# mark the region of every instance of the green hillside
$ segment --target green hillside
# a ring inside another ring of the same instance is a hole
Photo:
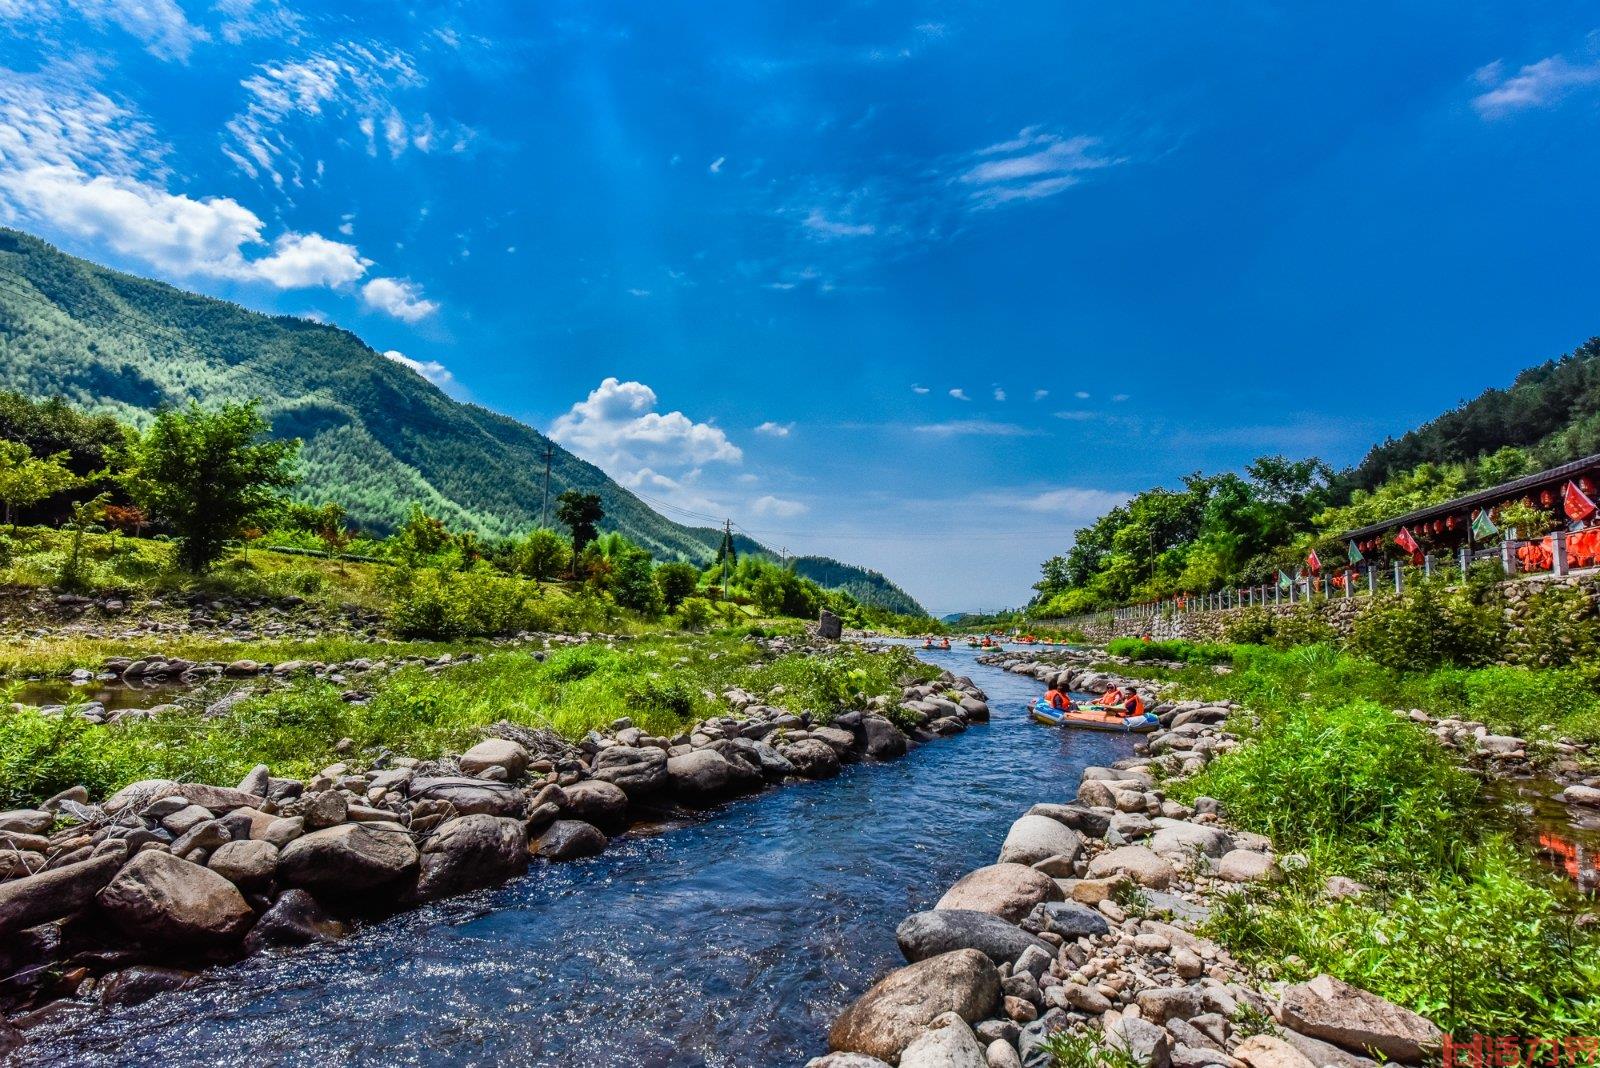
[[[276,435],[303,439],[301,496],[311,502],[338,500],[357,524],[381,532],[394,528],[414,501],[452,525],[495,538],[525,531],[540,522],[547,448],[551,456],[550,501],[569,488],[600,494],[606,514],[604,528],[619,531],[661,557],[709,561],[722,535],[717,530],[684,526],[662,517],[602,472],[524,424],[480,406],[456,402],[414,372],[384,357],[347,330],[294,317],[270,316],[70,257],[31,235],[0,227],[0,386],[36,398],[55,397],[138,425],[159,405],[259,399]],[[838,564],[831,572],[859,598],[900,611],[916,610],[915,602],[877,573]]]

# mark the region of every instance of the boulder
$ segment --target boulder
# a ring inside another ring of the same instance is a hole
[[[617,745],[598,750],[593,759],[592,773],[595,778],[616,785],[632,799],[647,797],[660,791],[668,786],[667,754],[657,747],[634,747]]]
[[[855,745],[855,736],[848,730],[837,727],[828,726],[815,728],[812,732],[813,736],[831,747],[839,757],[843,757],[851,752]]]
[[[1375,1051],[1390,1059],[1414,1064],[1438,1049],[1443,1035],[1438,1027],[1416,1013],[1325,974],[1306,983],[1293,985],[1282,991],[1281,1006],[1282,1023],[1299,1032],[1357,1052]]]
[[[437,899],[496,884],[521,872],[528,863],[527,841],[521,821],[485,814],[474,814],[451,819],[442,824],[423,842],[416,894],[419,899]]]
[[[201,945],[226,943],[243,934],[254,915],[235,886],[219,874],[161,851],[142,851],[126,864],[96,897],[100,907],[118,927],[135,938],[157,944],[176,943]]]
[[[178,990],[192,984],[197,978],[196,973],[182,969],[145,965],[135,965],[104,977],[97,988],[103,1005],[122,1007],[140,1004],[162,993]]]
[[[1347,1051],[1331,1043],[1305,1035],[1286,1027],[1278,1029],[1282,1038],[1320,1068],[1377,1068],[1377,1061],[1363,1055]]]
[[[1571,805],[1582,805],[1592,807],[1600,807],[1600,788],[1577,784],[1573,784],[1564,788],[1559,797],[1562,802]]]
[[[600,854],[609,843],[605,835],[592,825],[578,820],[561,819],[554,821],[528,848],[534,854],[552,861],[567,861]]]
[[[245,940],[244,949],[252,954],[268,947],[306,945],[314,942],[335,941],[347,933],[345,925],[329,916],[309,893],[302,889],[292,888],[282,892],[258,921]]]
[[[1099,811],[1076,804],[1063,804],[1041,803],[1035,805],[1028,811],[1027,815],[1042,815],[1060,822],[1086,836],[1096,838],[1105,838],[1113,814],[1109,811]]]
[[[907,962],[915,962],[959,949],[974,949],[983,953],[996,964],[1015,962],[1029,947],[1035,947],[1053,955],[1054,951],[1048,944],[996,915],[974,910],[932,910],[913,914],[902,921],[896,930],[896,939]]]
[[[1228,834],[1215,827],[1162,818],[1155,821],[1156,829],[1148,844],[1150,850],[1161,855],[1184,857],[1197,852],[1213,858],[1220,857],[1233,849],[1234,843]]]
[[[458,762],[463,775],[476,776],[491,768],[503,768],[508,778],[515,779],[523,775],[529,763],[529,755],[526,749],[516,742],[499,738],[490,738],[478,743],[463,753]]]
[[[1187,1020],[1204,1012],[1200,988],[1186,986],[1147,988],[1139,992],[1136,999],[1143,1018],[1162,1025],[1173,1018]]]
[[[832,1050],[866,1054],[894,1064],[903,1052],[936,1019],[950,1011],[969,1024],[989,1016],[996,1008],[1001,997],[999,973],[987,956],[975,949],[962,949],[932,957],[896,970],[874,985],[835,1020],[828,1035]]]
[[[1055,933],[1070,941],[1082,937],[1094,937],[1108,933],[1110,928],[1106,917],[1093,908],[1076,901],[1052,901],[1040,904],[1028,915],[1028,926],[1042,931]]]
[[[1233,1056],[1250,1068],[1317,1068],[1316,1064],[1290,1043],[1281,1038],[1266,1034],[1258,1034],[1248,1038],[1233,1051]]]
[[[20,809],[0,812],[0,835],[9,834],[44,835],[49,833],[53,824],[54,816],[48,811],[29,809]]]
[[[270,768],[266,765],[256,765],[241,781],[238,787],[240,792],[265,798],[270,785]]]
[[[949,889],[935,906],[936,910],[957,910],[968,909],[997,915],[1013,923],[1018,922],[1042,902],[1063,900],[1063,894],[1056,882],[1045,874],[1025,865],[1004,863],[980,868],[964,876]]]
[[[102,806],[107,813],[114,815],[126,809],[137,811],[157,800],[170,796],[178,790],[178,784],[172,779],[148,779],[134,782],[115,792]]]
[[[183,797],[192,804],[201,806],[215,814],[224,814],[240,807],[253,807],[261,803],[261,796],[238,789],[203,784],[181,783],[169,794]]]
[[[1078,833],[1062,823],[1043,815],[1024,815],[1012,825],[1004,841],[998,859],[1000,863],[1032,864],[1056,856],[1065,856],[1069,861],[1076,858],[1082,849],[1082,840]]]
[[[0,936],[9,936],[31,927],[68,916],[86,907],[116,874],[122,865],[122,857],[115,855],[103,855],[32,875],[0,883]]]
[[[1270,855],[1242,849],[1234,849],[1223,855],[1217,866],[1218,876],[1225,880],[1235,882],[1254,882],[1274,878],[1277,874],[1273,859]]]
[[[578,818],[610,831],[620,830],[626,823],[628,807],[628,795],[614,783],[592,779],[578,782],[565,789],[566,800],[565,811]]]
[[[1140,1018],[1108,1014],[1102,1018],[1106,1044],[1124,1052],[1133,1064],[1146,1068],[1170,1068],[1172,1044],[1169,1033],[1163,1028]]]
[[[413,778],[407,785],[408,796],[413,800],[445,800],[455,807],[458,815],[482,814],[519,818],[524,815],[526,800],[521,791],[505,783],[466,777],[440,777],[436,778]]]
[[[290,842],[280,853],[277,878],[284,884],[334,896],[343,896],[390,888],[410,875],[418,865],[419,855],[407,832],[397,827],[391,831],[382,824],[349,823],[309,833]]]
[[[913,1040],[900,1055],[900,1068],[988,1068],[984,1048],[979,1042],[967,1022],[954,1012],[943,1014],[932,1022],[929,1029]]]
[[[827,778],[838,774],[841,767],[837,751],[823,741],[808,738],[799,740],[779,748],[779,753],[792,764],[798,776],[809,779]]]
[[[906,735],[891,721],[881,716],[870,715],[863,718],[859,744],[860,750],[866,758],[881,761],[897,759],[905,754],[909,744]]]
[[[1102,878],[1124,873],[1143,886],[1156,889],[1165,889],[1175,880],[1177,873],[1171,862],[1159,856],[1144,846],[1123,846],[1100,853],[1090,861],[1086,874],[1091,878]]]
[[[260,840],[238,840],[227,842],[216,848],[207,861],[207,867],[239,887],[255,887],[267,884],[275,873],[279,852],[278,848],[269,842]]]
[[[888,1063],[877,1058],[855,1053],[844,1053],[834,1052],[811,1060],[806,1063],[806,1068],[892,1068]]]
[[[726,757],[713,749],[698,749],[681,756],[668,757],[667,771],[671,789],[675,795],[693,802],[715,800],[733,791],[735,781],[743,777],[737,775]]]

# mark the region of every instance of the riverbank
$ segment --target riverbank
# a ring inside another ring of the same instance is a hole
[[[835,1053],[812,1062],[814,1068],[869,1068],[873,1064],[1027,1066],[1116,1064],[1294,1066],[1372,1064],[1371,1054],[1411,1064],[1436,1053],[1445,1028],[1500,1034],[1586,1033],[1600,1018],[1589,966],[1597,945],[1556,891],[1515,861],[1502,839],[1457,827],[1458,856],[1438,842],[1402,850],[1387,817],[1408,824],[1430,803],[1434,821],[1462,820],[1471,804],[1470,780],[1416,724],[1386,712],[1365,722],[1380,761],[1408,752],[1418,760],[1388,769],[1403,785],[1312,783],[1281,774],[1284,751],[1323,745],[1331,763],[1354,763],[1354,775],[1373,775],[1326,720],[1313,744],[1272,708],[1253,713],[1224,698],[1155,704],[1164,728],[1148,738],[1144,756],[1085,771],[1075,800],[1044,798],[1011,826],[996,862],[956,881],[933,910],[908,917],[896,932],[908,966],[884,978],[835,1020],[829,1038]],[[1175,694],[1176,685],[1000,653],[985,660],[1060,687],[1094,691],[1110,681]],[[1445,915],[1424,877],[1430,870],[1445,873],[1447,893],[1469,898]],[[1393,813],[1333,811],[1353,799]]]
[[[11,849],[1,853],[14,877],[0,883],[0,933],[5,935],[6,998],[22,1012],[11,1024],[24,1030],[193,984],[197,969],[267,947],[339,938],[352,922],[510,879],[529,864],[594,856],[636,821],[654,822],[775,784],[834,776],[848,762],[894,760],[915,745],[958,733],[988,717],[983,695],[971,682],[916,663],[900,649],[852,655],[877,657],[895,686],[848,709],[794,712],[781,703],[790,690],[807,702],[806,682],[838,682],[820,661],[839,654],[837,647],[751,639],[774,680],[761,694],[731,687],[716,695],[721,714],[681,722],[671,735],[648,732],[625,717],[572,741],[551,730],[498,721],[487,739],[459,754],[425,761],[370,751],[299,780],[256,766],[234,787],[159,780],[131,783],[94,806],[83,788],[71,789],[34,809],[0,815]]]

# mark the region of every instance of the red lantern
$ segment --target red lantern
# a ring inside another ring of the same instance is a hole
[[[1554,502],[1554,494],[1547,489],[1540,492],[1540,502],[1543,507],[1551,507]]]
[[[1456,519],[1453,515],[1446,518],[1446,530],[1454,531],[1456,527]]]
[[[1587,476],[1583,476],[1578,479],[1578,484],[1585,494],[1592,496],[1595,492],[1595,483]]]

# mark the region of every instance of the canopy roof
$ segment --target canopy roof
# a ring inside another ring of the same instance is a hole
[[[1346,532],[1342,538],[1356,539],[1453,515],[1469,514],[1473,510],[1501,503],[1508,499],[1546,488],[1558,489],[1568,480],[1600,470],[1600,452],[1569,463],[1456,498],[1449,501]]]

